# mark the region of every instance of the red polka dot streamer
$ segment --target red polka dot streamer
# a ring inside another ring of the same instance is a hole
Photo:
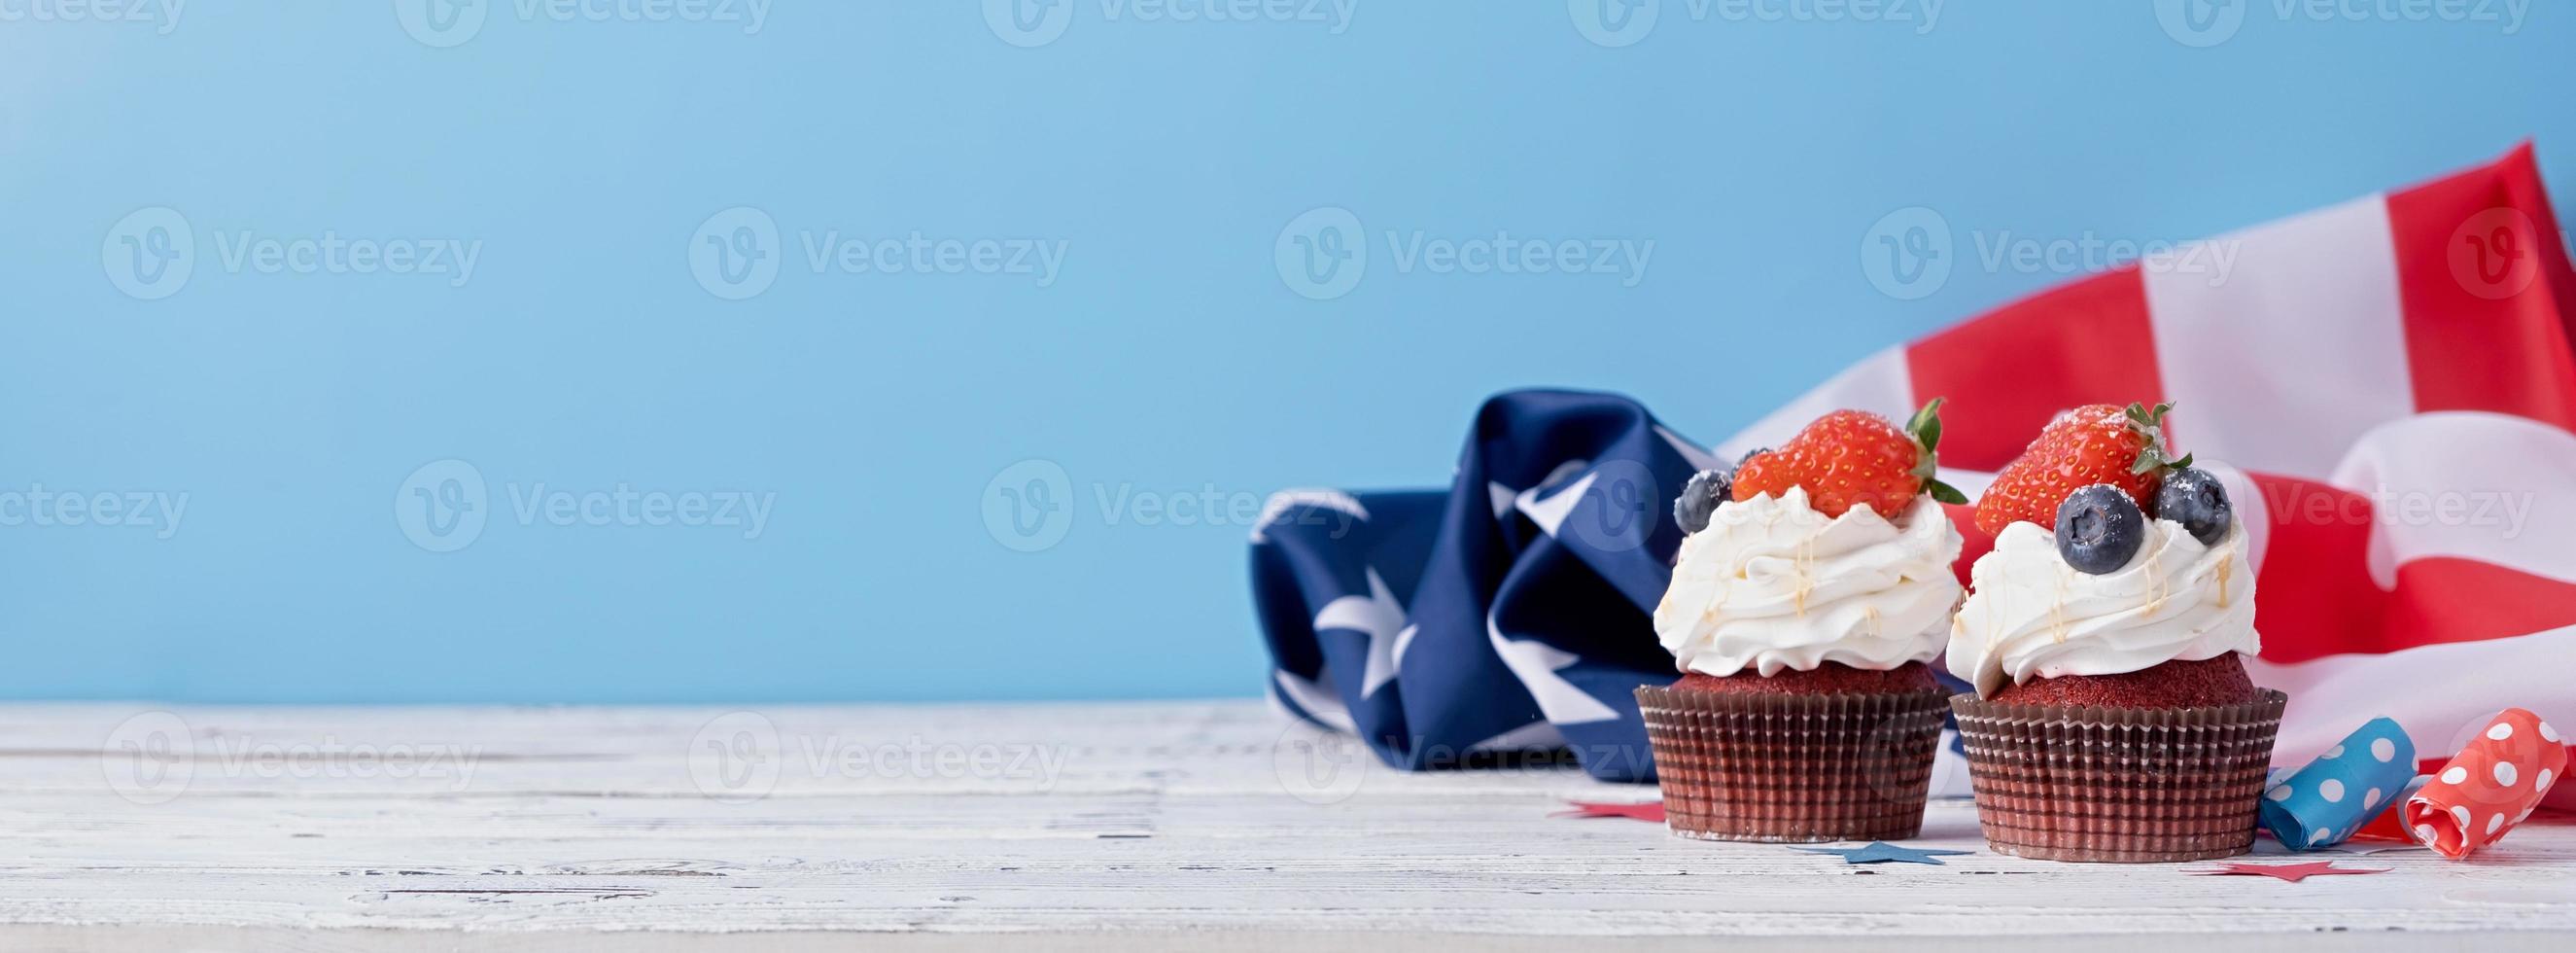
[[[2557,730],[2531,711],[2512,707],[2498,714],[2453,758],[2404,804],[2404,822],[2410,835],[2448,859],[2460,859],[2498,840],[2531,813],[2567,767],[2568,752]]]

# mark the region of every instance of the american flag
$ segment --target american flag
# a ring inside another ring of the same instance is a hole
[[[1419,769],[1478,763],[1498,752],[1566,748],[1597,778],[1640,781],[1653,776],[1631,690],[1676,677],[1648,622],[1680,536],[1668,505],[1690,473],[1782,440],[1822,412],[1849,406],[1903,420],[1927,398],[1945,396],[1944,478],[1972,496],[2061,409],[2084,403],[2175,402],[2166,428],[2175,445],[2221,472],[2252,539],[2263,653],[2248,664],[2256,682],[2291,695],[2274,760],[2301,765],[2374,716],[2394,717],[2427,757],[2445,757],[2504,705],[2574,724],[2576,717],[2576,390],[2576,274],[2528,144],[2485,166],[2208,240],[2076,280],[1869,357],[1712,449],[1702,449],[1623,397],[1549,390],[1499,394],[1479,412],[1448,490],[1281,493],[1253,538],[1254,599],[1275,661],[1272,698],[1295,716],[1360,735],[1392,766]],[[1968,541],[1960,571],[1990,547],[1965,506],[1950,511]],[[1966,794],[1966,772],[1946,745],[1935,793]],[[2192,262],[2230,258],[2222,281]]]

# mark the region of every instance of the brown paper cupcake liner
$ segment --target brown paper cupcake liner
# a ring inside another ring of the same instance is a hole
[[[2259,700],[2247,704],[2174,709],[2132,709],[2088,706],[2000,704],[1965,693],[1950,699],[1971,771],[1980,824],[1991,848],[2000,853],[2050,860],[2097,862],[2175,862],[2231,856],[2249,851],[2255,835],[2258,804],[2287,695],[2267,688]]]
[[[1641,686],[1636,692],[1657,769],[1670,831],[1696,839],[1774,842],[1898,840],[1919,834],[1946,703],[1940,691],[1806,695],[1752,695]]]

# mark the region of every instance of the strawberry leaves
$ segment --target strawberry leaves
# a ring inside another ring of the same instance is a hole
[[[1937,479],[1937,448],[1942,435],[1942,425],[1938,411],[1947,398],[1936,397],[1920,409],[1905,426],[1906,433],[1912,437],[1918,448],[1918,460],[1912,474],[1921,481],[1923,491],[1939,502],[1964,505],[1970,501],[1961,491]]]
[[[1918,445],[1928,454],[1936,450],[1942,434],[1942,425],[1938,413],[1946,398],[1936,397],[1919,410],[1909,421],[1905,428],[1907,433],[1913,436]]]
[[[2170,402],[2161,402],[2151,410],[2134,401],[2126,409],[2125,413],[2133,429],[2145,437],[2147,444],[2131,467],[2132,474],[2143,474],[2160,470],[2177,470],[2192,465],[2192,456],[2187,454],[2178,459],[2169,459],[2163,429],[2164,416],[2175,406]]]

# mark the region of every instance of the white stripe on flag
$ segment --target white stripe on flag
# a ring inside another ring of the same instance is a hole
[[[2309,762],[2372,717],[2385,715],[2399,721],[2424,758],[2447,755],[2460,734],[2506,704],[2529,708],[2555,725],[2576,724],[2576,707],[2568,703],[2566,659],[2576,656],[2576,626],[2509,638],[2425,646],[2382,654],[2344,654],[2290,664],[2274,664],[2252,657],[2245,662],[2255,684],[2284,691],[2292,698],[2275,745],[2273,763],[2294,768]]]
[[[2178,404],[2171,419],[2181,449],[2221,458],[2250,470],[2323,480],[2362,432],[2413,412],[2399,283],[2385,198],[2373,196],[2201,243],[2143,262],[2141,270],[2166,397]]]
[[[1904,346],[1898,346],[1872,354],[1815,389],[1809,391],[1751,425],[1715,448],[1718,456],[1729,465],[1749,450],[1780,445],[1819,417],[1838,409],[1856,409],[1876,412],[1902,425],[1917,410]]]
[[[2576,481],[2576,434],[2528,419],[2503,414],[2461,411],[2419,415],[2378,428],[2364,437],[2335,472],[2331,484],[2371,497],[2373,526],[2367,561],[2373,580],[2383,589],[2395,589],[2397,567],[2415,559],[2444,556],[2470,559],[2568,582],[2576,578]]]

